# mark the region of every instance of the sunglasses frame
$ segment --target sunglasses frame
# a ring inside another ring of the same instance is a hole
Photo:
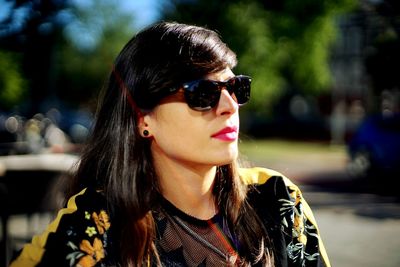
[[[205,111],[210,110],[218,104],[222,90],[226,89],[230,95],[235,95],[235,100],[239,106],[246,104],[250,99],[251,83],[252,79],[250,76],[242,75],[237,75],[225,81],[217,81],[206,79],[201,79],[184,83],[177,87],[172,88],[168,91],[170,95],[180,92],[184,93],[185,100],[190,108],[197,111]],[[208,85],[208,90],[203,87]],[[247,84],[243,85],[244,80]],[[240,84],[238,85],[234,86],[238,83]]]

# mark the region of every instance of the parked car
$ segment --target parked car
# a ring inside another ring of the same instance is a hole
[[[348,150],[350,158],[349,166],[349,170],[351,174],[357,177],[368,177],[374,179],[378,179],[387,174],[390,177],[394,179],[400,174],[400,114],[388,115],[380,115],[368,116],[361,124],[360,126],[348,143]]]

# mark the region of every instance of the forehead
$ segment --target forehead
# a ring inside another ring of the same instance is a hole
[[[233,77],[234,77],[234,73],[232,71],[229,67],[226,68],[220,71],[213,73],[208,74],[205,78],[210,80],[219,81],[225,81]]]

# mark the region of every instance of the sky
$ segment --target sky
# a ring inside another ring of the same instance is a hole
[[[139,29],[148,25],[156,21],[159,17],[159,10],[161,9],[161,5],[167,1],[165,0],[119,0],[120,8],[125,11],[133,11],[135,18],[135,24]],[[85,3],[89,3],[97,0],[70,0],[78,5],[85,5]],[[3,1],[5,0],[0,0],[0,2]]]
[[[118,2],[121,4],[122,9],[134,12],[136,18],[135,23],[139,29],[144,27],[156,21],[159,17],[159,10],[161,9],[161,5],[167,0],[122,0]],[[0,21],[5,18],[8,13],[12,7],[12,2],[5,0],[0,0]],[[94,0],[73,0],[71,1],[79,5],[85,5]]]
[[[135,14],[137,27],[140,28],[144,27],[156,21],[159,17],[159,10],[161,7],[160,5],[165,1],[163,0],[123,0],[122,2],[121,0],[121,5],[129,10],[131,9]]]
[[[110,0],[64,0],[69,1],[74,5],[83,9],[91,9],[96,1],[103,1],[109,4],[116,3],[120,4],[117,8],[129,13],[133,13],[134,19],[132,23],[135,29],[139,30],[159,19],[161,7],[168,1],[166,0],[116,0],[108,2]],[[67,24],[64,31],[68,39],[69,39],[79,47],[83,49],[89,50],[96,46],[98,40],[101,34],[101,28],[98,27],[99,23],[98,20],[96,23],[96,17],[93,17],[93,22],[86,25],[84,25],[79,21],[75,21]],[[18,9],[13,15],[13,21],[8,28],[0,28],[0,37],[9,33],[23,26],[27,13],[30,9],[26,6]],[[0,0],[0,22],[6,18],[11,11],[14,5],[13,1]],[[67,11],[63,11],[58,14],[58,20],[68,20],[72,14]],[[45,30],[46,30],[46,27],[41,27]],[[45,23],[41,26],[46,26]]]

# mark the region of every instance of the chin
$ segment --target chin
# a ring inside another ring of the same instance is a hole
[[[238,156],[237,150],[235,153],[227,154],[229,155],[221,156],[219,159],[219,164],[216,164],[220,166],[223,165],[231,164],[233,162],[237,160]]]

